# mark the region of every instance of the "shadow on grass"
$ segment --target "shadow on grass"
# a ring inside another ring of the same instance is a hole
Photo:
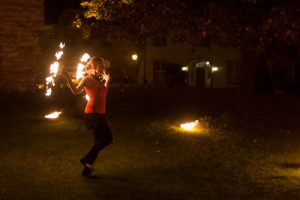
[[[114,176],[109,175],[105,174],[96,174],[98,175],[94,175],[86,177],[83,176],[84,179],[88,181],[91,180],[91,181],[94,180],[103,180],[118,181],[127,181],[127,179],[125,178]]]
[[[300,163],[284,163],[280,165],[282,168],[295,169],[300,169]]]

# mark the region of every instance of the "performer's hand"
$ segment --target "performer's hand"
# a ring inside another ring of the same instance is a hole
[[[108,74],[106,74],[105,70],[104,73],[102,75],[102,80],[105,80],[104,86],[107,87],[108,87],[110,78],[110,75]]]
[[[108,82],[110,79],[110,75],[105,73],[105,71],[102,75],[102,79],[106,81],[104,82]]]
[[[64,78],[69,79],[70,77],[69,73],[62,67],[60,71],[60,76],[61,74]]]

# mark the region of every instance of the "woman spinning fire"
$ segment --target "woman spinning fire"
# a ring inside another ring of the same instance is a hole
[[[92,130],[94,137],[94,143],[89,152],[85,156],[80,159],[80,161],[84,167],[81,175],[88,177],[93,176],[92,173],[95,170],[94,165],[96,159],[100,151],[111,143],[113,139],[112,133],[105,116],[106,111],[106,97],[109,83],[110,79],[110,75],[105,72],[105,59],[98,57],[94,57],[87,63],[86,68],[88,75],[81,79],[81,80],[77,86],[73,83],[70,76],[66,71],[62,70],[62,75],[67,81],[71,90],[74,95],[80,94],[84,89],[89,97],[89,100],[85,108],[85,117],[86,125],[88,129]]]

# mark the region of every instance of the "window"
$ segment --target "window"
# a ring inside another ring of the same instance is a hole
[[[158,34],[158,35],[153,37],[153,46],[160,47],[166,47],[167,45],[167,39],[165,34]]]
[[[153,63],[153,79],[154,83],[157,83],[161,84],[162,83],[166,83],[166,60],[164,59],[157,59],[159,60],[154,60]]]
[[[227,84],[234,84],[234,85],[238,83],[239,71],[240,65],[240,61],[238,60],[227,60],[226,63],[226,80]]]

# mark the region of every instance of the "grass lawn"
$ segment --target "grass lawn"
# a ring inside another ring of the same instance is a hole
[[[237,99],[234,93],[221,91],[204,91],[196,93],[192,90],[182,92],[182,89],[148,89],[143,91],[139,89],[131,89],[121,93],[112,88],[108,97],[108,119],[114,134],[114,142],[100,154],[96,163],[96,178],[92,179],[80,177],[82,167],[79,160],[92,145],[92,134],[86,129],[82,120],[73,110],[81,106],[62,104],[58,106],[64,112],[59,120],[50,122],[42,117],[50,110],[48,103],[41,103],[42,99],[17,97],[9,101],[5,98],[1,98],[0,131],[0,200],[15,199],[85,199],[89,200],[124,199],[218,199],[252,199],[291,200],[300,199],[300,120],[298,111],[300,107],[299,97],[295,95],[259,95],[246,99]],[[206,115],[209,119],[209,126],[196,133],[185,132],[178,128],[180,123],[204,118]]]

